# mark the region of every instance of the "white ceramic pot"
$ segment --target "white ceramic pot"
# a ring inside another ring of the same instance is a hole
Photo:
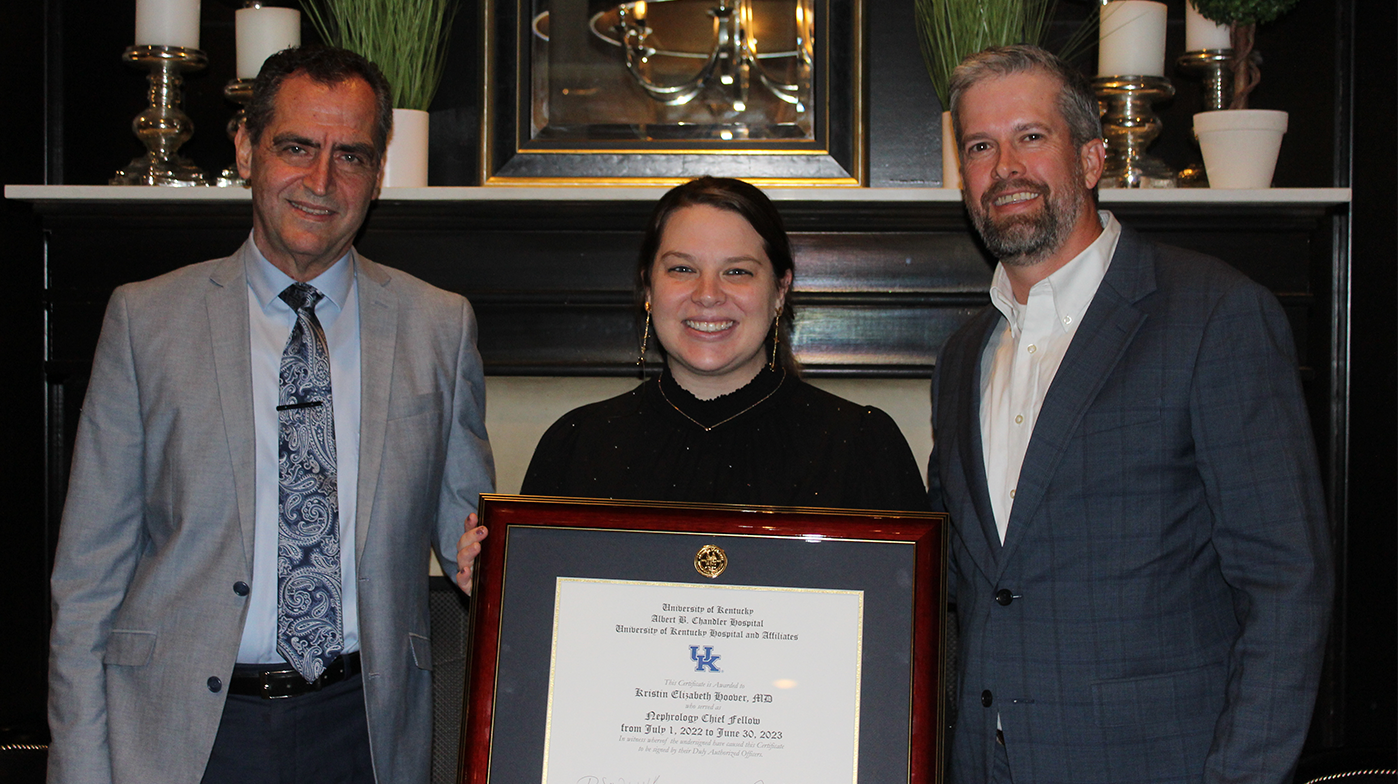
[[[426,187],[428,183],[428,162],[429,112],[407,109],[393,109],[393,130],[388,146],[384,166],[383,187]]]
[[[942,188],[960,189],[961,185],[959,169],[959,158],[950,111],[944,111],[941,116],[942,139],[941,143],[942,161]]]
[[[1220,110],[1194,114],[1194,128],[1200,144],[1210,187],[1229,189],[1257,189],[1270,188],[1282,139],[1287,128],[1288,114],[1281,110]]]

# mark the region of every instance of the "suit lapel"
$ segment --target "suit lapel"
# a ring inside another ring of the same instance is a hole
[[[360,455],[356,523],[356,564],[362,557],[374,506],[383,452],[398,323],[398,298],[389,286],[391,279],[382,267],[355,253],[358,277],[361,353]]]
[[[1001,547],[988,492],[980,419],[982,396],[980,380],[982,358],[985,346],[1001,323],[1001,314],[993,307],[986,307],[972,320],[965,351],[959,359],[956,376],[959,380],[955,393],[958,410],[969,412],[958,420],[960,424],[955,433],[957,454],[979,525],[981,535],[977,537],[974,532],[961,528],[966,546],[979,568],[988,575],[996,574],[998,557]]]
[[[252,405],[251,355],[245,258],[247,243],[237,252],[217,265],[211,275],[206,304],[210,327],[212,355],[233,476],[237,509],[247,568],[252,569],[255,523],[254,479],[255,467],[254,419]]]
[[[1078,329],[1043,401],[1020,473],[1001,563],[1006,564],[1034,519],[1059,462],[1086,411],[1121,358],[1146,318],[1133,304],[1154,289],[1154,255],[1135,233],[1124,226],[1113,260]]]

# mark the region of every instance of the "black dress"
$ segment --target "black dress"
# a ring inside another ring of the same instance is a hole
[[[818,389],[783,372],[765,369],[747,387],[706,402],[683,390],[667,372],[625,394],[573,410],[551,426],[536,448],[521,489],[524,494],[556,496],[917,511],[928,510],[927,494],[909,446],[891,417],[877,408],[859,406]]]

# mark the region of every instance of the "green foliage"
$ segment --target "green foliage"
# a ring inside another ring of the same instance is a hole
[[[1300,0],[1194,0],[1195,7],[1204,17],[1216,23],[1239,26],[1244,25],[1266,24],[1275,20],[1295,7]]]
[[[445,65],[449,33],[457,10],[457,0],[299,0],[310,20],[326,43],[354,51],[378,65],[391,85],[394,108],[427,110],[440,83]]]
[[[935,90],[943,107],[948,107],[948,89],[951,72],[966,57],[989,47],[1016,44],[1042,45],[1057,0],[914,0],[922,53]],[[1062,56],[1071,57],[1071,51],[1081,48],[1095,28],[1096,13],[1063,46]]]

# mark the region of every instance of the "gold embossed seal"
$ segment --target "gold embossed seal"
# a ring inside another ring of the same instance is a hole
[[[710,578],[715,578],[722,574],[728,564],[728,557],[723,549],[715,545],[709,544],[700,548],[696,554],[693,565],[700,574]]]

